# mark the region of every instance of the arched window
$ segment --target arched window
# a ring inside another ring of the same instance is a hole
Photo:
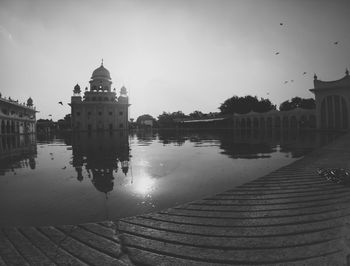
[[[290,122],[290,126],[292,129],[296,129],[298,126],[297,120],[295,116],[292,116]]]
[[[254,118],[253,121],[253,126],[254,128],[258,128],[259,126],[259,122],[258,118]]]
[[[321,105],[321,116],[320,121],[321,119],[320,127],[326,129],[348,129],[348,107],[345,100],[343,96],[337,95],[329,95],[322,100]]]
[[[7,120],[6,129],[7,134],[10,134],[10,122],[8,121]]]
[[[241,124],[240,120],[238,119],[236,119],[235,126],[236,124],[236,128],[240,128]]]
[[[340,97],[339,95],[335,95],[333,98],[334,106],[334,127],[340,129],[341,127],[341,112]]]
[[[273,118],[269,117],[267,119],[267,127],[270,128],[272,127],[272,119]]]
[[[249,118],[247,118],[246,128],[247,126],[247,128],[251,128],[251,119]]]
[[[308,127],[308,123],[307,119],[305,115],[302,115],[299,121],[299,125],[301,128],[305,128]]]
[[[289,128],[289,120],[288,116],[284,116],[282,122],[282,127],[285,128]]]
[[[327,126],[326,108],[326,101],[324,98],[321,103],[321,128],[326,128]]]
[[[5,122],[4,119],[1,123],[1,134],[5,134],[6,132],[5,126]]]
[[[266,118],[262,117],[260,119],[260,128],[264,128],[265,126],[265,119]]]
[[[344,129],[348,129],[348,108],[345,100],[342,96],[341,101],[342,105],[341,109],[342,117],[343,118],[342,121],[342,128]]]
[[[241,128],[245,128],[246,126],[246,121],[243,117],[241,120]]]
[[[275,119],[275,126],[276,128],[280,128],[281,126],[281,120],[279,116],[276,116]]]
[[[310,115],[309,118],[309,125],[311,128],[315,128],[316,126],[316,116],[314,115]]]

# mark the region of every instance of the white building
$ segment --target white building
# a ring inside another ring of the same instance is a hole
[[[130,105],[128,101],[127,91],[124,85],[120,90],[120,94],[118,98],[115,89],[111,90],[112,83],[109,71],[104,67],[102,62],[101,66],[93,71],[90,82],[90,90],[86,87],[85,92],[83,97],[80,96],[81,90],[78,84],[73,89],[74,94],[71,98],[71,112],[72,126],[73,130],[81,131],[102,130],[128,129],[128,108]]]
[[[36,111],[33,105],[33,101],[30,97],[27,101],[27,104],[22,104],[17,101],[11,100],[11,98],[5,99],[0,96],[0,136],[4,135],[17,134],[31,134],[36,132]]]

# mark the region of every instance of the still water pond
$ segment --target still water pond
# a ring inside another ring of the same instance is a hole
[[[79,134],[48,138],[31,136],[8,136],[0,138],[0,226],[25,225],[71,224],[107,220],[155,211],[205,197],[220,192],[224,191],[268,173],[290,163],[303,156],[308,152],[332,140],[335,136],[317,133],[283,132],[241,132],[223,131],[219,132],[191,131],[182,132],[170,131],[145,131],[133,133],[122,132],[105,133]]]

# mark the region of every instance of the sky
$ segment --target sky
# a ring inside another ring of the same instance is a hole
[[[139,115],[148,114],[156,117],[164,111],[173,112],[180,110],[187,114],[197,110],[207,113],[219,111],[220,104],[234,95],[240,96],[251,95],[270,99],[276,105],[295,96],[310,98],[314,95],[308,90],[313,87],[313,76],[315,72],[320,80],[336,80],[344,77],[346,67],[350,68],[350,1],[346,0],[254,0],[112,0],[98,1],[60,0],[0,0],[0,94],[24,102],[28,97],[32,97],[37,110],[37,118],[58,120],[70,112],[70,98],[77,83],[83,88],[87,87],[93,70],[99,67],[103,58],[105,67],[110,71],[114,87],[119,91],[123,85],[128,89],[130,100],[130,118],[136,119]]]

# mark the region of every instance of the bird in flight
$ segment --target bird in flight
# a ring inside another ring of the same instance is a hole
[[[336,45],[338,44],[338,41],[337,41],[332,44]]]
[[[279,55],[281,53],[277,52],[276,51],[275,55]]]
[[[283,26],[283,23],[281,21],[280,26]]]
[[[60,104],[63,106],[63,104],[61,100],[60,102],[57,103]]]
[[[52,116],[50,113],[48,116]]]
[[[291,80],[291,82],[294,82],[294,80]]]
[[[288,82],[289,81],[284,81],[284,84],[287,84]]]
[[[64,169],[62,170],[66,169],[66,167],[65,165],[62,169]]]
[[[307,74],[307,72],[303,72],[303,75]]]

